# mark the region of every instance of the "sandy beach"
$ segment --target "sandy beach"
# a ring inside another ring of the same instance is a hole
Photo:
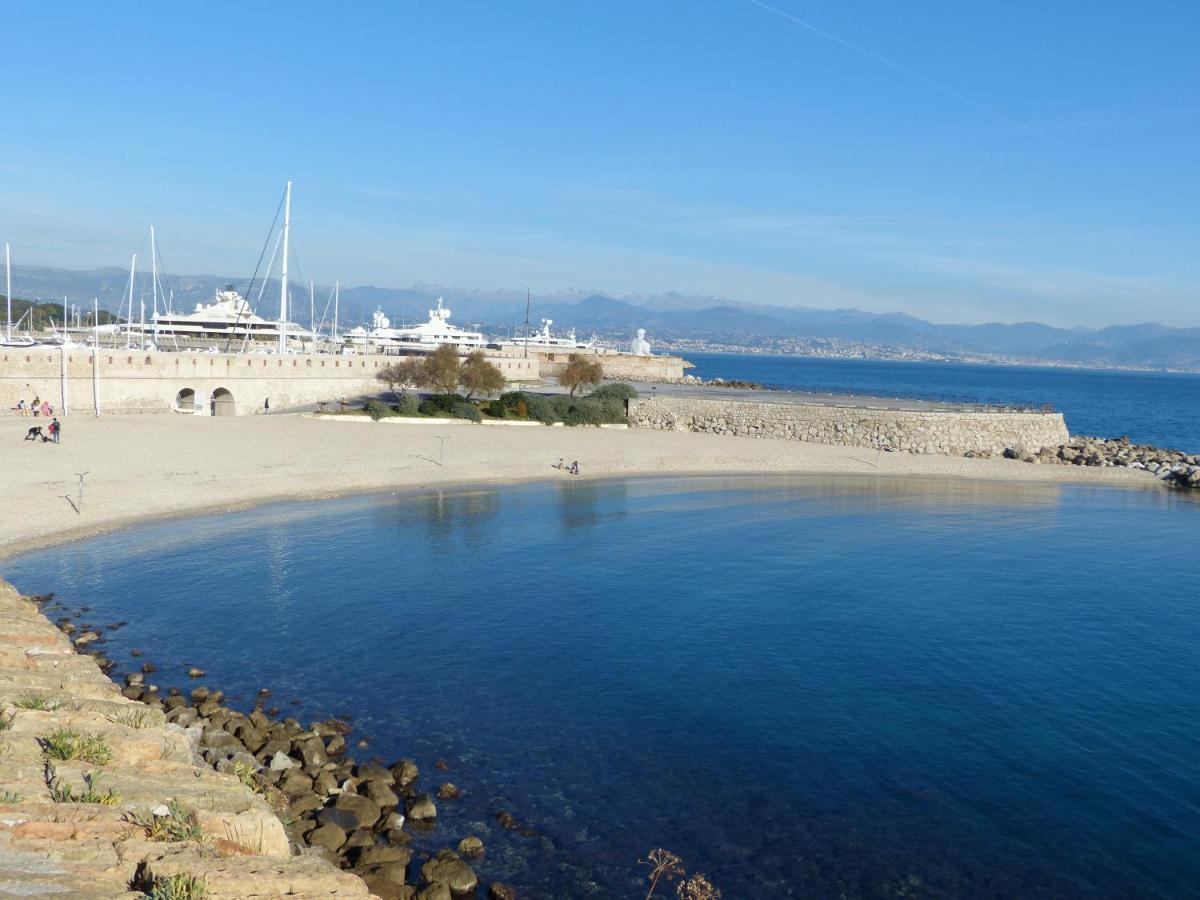
[[[714,435],[615,429],[416,424],[279,415],[266,417],[208,418],[173,416],[74,417],[64,422],[63,443],[56,445],[20,441],[29,419],[5,419],[5,498],[0,514],[0,559],[35,547],[94,534],[150,518],[243,507],[273,500],[320,498],[352,493],[467,483],[498,483],[571,477],[550,467],[556,459],[579,460],[583,478],[641,475],[714,474],[833,474],[959,478],[1025,483],[1081,482],[1159,488],[1161,483],[1148,473],[1127,469],[1032,465],[1010,460],[986,460],[876,452],[866,449]],[[77,510],[79,473],[85,473],[82,506]],[[445,435],[444,463],[440,460],[440,435]]]

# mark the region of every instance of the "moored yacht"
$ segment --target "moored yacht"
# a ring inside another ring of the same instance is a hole
[[[387,316],[379,309],[373,314],[371,328],[359,326],[346,333],[345,338],[352,346],[360,348],[371,347],[385,351],[430,350],[445,344],[458,347],[477,349],[488,345],[482,333],[464,330],[448,323],[452,311],[444,306],[444,298],[439,297],[436,308],[429,310],[428,322],[404,328],[393,328]]]

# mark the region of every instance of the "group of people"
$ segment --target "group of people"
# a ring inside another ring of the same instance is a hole
[[[48,418],[52,416],[54,411],[52,406],[47,402],[35,397],[31,403],[27,406],[25,400],[19,400],[15,409],[18,415],[23,416],[31,415],[35,417],[40,416]]]
[[[577,475],[581,474],[578,461],[573,461],[570,465],[566,464],[564,458],[560,457],[558,461],[551,465],[557,469],[564,470],[570,474]]]
[[[55,417],[46,428],[48,435],[43,433],[43,426],[34,426],[29,428],[25,436],[26,442],[31,440],[36,443],[39,439],[43,443],[47,442],[60,443],[61,439],[61,422]]]

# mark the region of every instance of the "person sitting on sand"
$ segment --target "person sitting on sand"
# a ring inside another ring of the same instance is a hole
[[[579,464],[577,460],[570,465],[569,470],[570,474],[575,475],[579,475],[580,473]]]
[[[36,417],[39,415],[41,402],[39,398],[35,396],[34,400],[32,401],[31,408],[33,416]]]
[[[50,417],[53,413],[53,409],[48,402],[49,401],[44,401],[41,406],[41,415],[44,417]]]
[[[553,467],[561,470],[566,468],[564,457],[560,457],[557,462],[553,463],[552,466]]]

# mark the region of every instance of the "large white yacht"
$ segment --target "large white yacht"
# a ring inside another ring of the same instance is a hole
[[[160,341],[171,337],[224,338],[279,341],[280,325],[278,321],[265,319],[253,312],[248,302],[232,284],[227,284],[217,292],[210,304],[197,303],[193,311],[189,313],[166,312],[157,314],[145,326],[146,333]],[[301,340],[311,340],[313,336],[311,330],[290,321],[287,326],[287,337]],[[130,330],[139,329],[137,323],[131,323]]]
[[[579,341],[573,328],[564,335],[555,335],[550,331],[554,321],[550,319],[541,319],[541,329],[532,335],[506,340],[505,343],[523,347],[538,349],[563,350],[591,349],[594,345],[594,341]]]
[[[429,350],[445,344],[465,348],[483,348],[488,344],[482,333],[463,330],[449,323],[451,310],[445,307],[443,298],[439,297],[436,308],[429,310],[429,319],[425,323],[403,328],[393,328],[387,316],[379,309],[373,314],[371,328],[360,326],[346,332],[345,339],[352,346],[359,349],[370,348],[386,351],[400,352],[406,349]]]

